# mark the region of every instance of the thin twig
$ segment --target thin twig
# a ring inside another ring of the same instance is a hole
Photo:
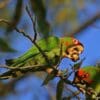
[[[35,21],[34,21],[30,11],[28,7],[29,6],[26,6],[26,10],[32,22],[33,25],[34,35],[35,33],[34,38],[31,42],[38,48],[38,49],[45,59],[48,64],[51,65],[47,56],[38,45],[36,42],[37,34],[38,34],[36,28],[36,18],[35,16]]]
[[[23,75],[27,74],[29,71],[29,73],[33,72],[42,71],[44,72],[46,68],[46,65],[40,65],[42,66],[36,65],[32,66],[20,67],[13,67],[4,65],[0,65],[0,68],[5,68],[9,69],[9,70],[5,72],[0,75],[0,80],[2,80],[12,78],[16,78]],[[21,74],[18,74],[19,73]]]
[[[27,34],[25,32],[23,29],[18,29],[16,26],[15,29],[18,33],[20,33],[27,38],[33,43],[33,39]]]
[[[12,66],[11,68],[6,65],[1,65],[0,63],[0,68],[12,69]]]
[[[32,43],[33,40],[29,35],[25,33],[23,29],[18,29],[16,26],[15,29],[19,34],[20,32],[23,36],[27,37]],[[11,24],[8,20],[2,19],[0,19],[0,22],[7,23],[5,24],[11,25]]]
[[[33,25],[34,21],[30,11],[28,6],[26,6],[26,10],[32,22]]]
[[[29,6],[26,6],[26,10],[32,22],[34,33],[34,37],[33,41],[35,42],[37,38],[37,34],[36,25],[36,16],[34,20],[33,19],[32,15],[28,7]]]
[[[39,51],[43,56],[45,59],[45,60],[48,64],[49,66],[50,64],[47,56],[43,51],[33,39],[22,30],[20,30],[17,28],[15,28],[17,32],[21,33],[22,35],[26,37],[36,46]]]
[[[39,68],[41,69],[42,68],[47,68],[45,66],[47,65],[35,65],[22,67],[16,67],[4,65],[0,65],[0,68],[4,68],[12,70],[23,70],[27,69],[28,72],[28,69],[32,69],[33,67],[33,71],[35,68],[35,70]]]
[[[20,33],[27,38],[36,46],[39,51],[43,56],[44,57],[46,62],[48,63],[48,67],[52,67],[47,56],[43,51],[34,40],[35,39],[32,39],[29,35],[24,32],[24,30],[20,29],[19,30],[16,26],[15,29],[18,33]],[[9,25],[11,24],[8,20],[0,19],[0,22],[3,22]]]
[[[89,18],[89,14],[85,11],[87,10],[83,10],[83,14],[88,18]],[[96,28],[99,29],[100,29],[99,25],[98,27],[94,22],[91,26]],[[98,12],[99,14],[100,14],[100,12]],[[100,15],[99,16],[100,19]]]
[[[77,35],[78,34],[89,26],[93,24],[96,20],[100,19],[100,13],[97,13],[97,14],[92,17],[93,18],[88,19],[88,21],[87,21],[78,27],[77,29],[73,30],[73,32],[68,33],[67,36],[72,36]],[[66,34],[65,35],[66,37]],[[68,34],[69,34],[70,35],[68,35]]]

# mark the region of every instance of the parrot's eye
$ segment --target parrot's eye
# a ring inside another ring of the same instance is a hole
[[[75,47],[74,50],[79,51],[79,49]]]
[[[66,51],[66,54],[69,55],[69,52]]]

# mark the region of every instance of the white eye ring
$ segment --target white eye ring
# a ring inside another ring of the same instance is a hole
[[[78,44],[79,42],[77,39],[73,39],[74,44]]]

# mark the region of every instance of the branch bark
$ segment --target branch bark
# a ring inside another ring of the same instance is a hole
[[[67,35],[68,36],[73,36],[78,34],[85,29],[92,24],[97,20],[100,19],[100,13],[96,13],[93,17],[89,19],[79,27],[75,30],[74,31],[69,33],[69,35]],[[66,35],[65,33],[65,37]]]

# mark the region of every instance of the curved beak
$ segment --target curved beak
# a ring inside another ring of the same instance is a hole
[[[84,49],[85,48],[80,45],[75,46],[75,45],[67,49],[65,53],[64,52],[64,57],[66,57],[70,59],[75,62],[80,59],[79,56],[83,51]]]
[[[74,54],[73,53],[72,58],[71,60],[75,62],[80,59],[79,56],[79,54]]]

